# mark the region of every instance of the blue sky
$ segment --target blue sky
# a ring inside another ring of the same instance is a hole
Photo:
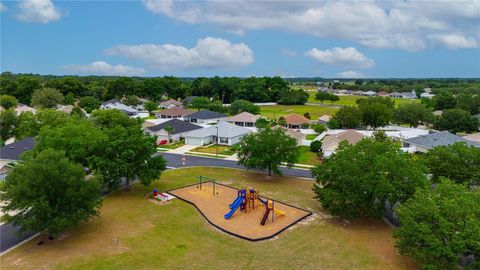
[[[227,1],[176,2],[151,0],[137,1],[70,1],[31,0],[27,1],[1,1],[1,71],[48,74],[155,76],[171,75],[180,76],[235,76],[334,77],[480,77],[480,1],[380,1],[319,2]]]

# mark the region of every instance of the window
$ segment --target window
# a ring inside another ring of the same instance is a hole
[[[248,127],[253,127],[254,125],[254,123],[250,122],[245,122],[245,126]]]
[[[220,137],[220,143],[224,144],[228,144],[228,138],[224,137]]]

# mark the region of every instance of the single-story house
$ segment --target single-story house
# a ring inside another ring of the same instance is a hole
[[[162,108],[166,109],[178,106],[182,106],[182,103],[178,101],[173,99],[169,99],[169,100],[161,102],[160,102],[159,106]]]
[[[115,99],[111,99],[101,104],[100,108],[103,109],[116,109],[121,111],[130,116],[135,116],[139,114],[139,111],[135,109],[120,102],[119,100]]]
[[[328,123],[331,120],[332,116],[328,115],[323,115],[318,118],[318,123],[320,124],[324,124],[324,125]]]
[[[379,96],[384,97],[388,97],[390,94],[389,93],[384,91],[381,91],[376,94]]]
[[[148,135],[157,136],[157,142],[164,140],[169,140],[169,133],[164,129],[168,126],[172,127],[172,131],[170,134],[170,139],[177,141],[183,138],[183,134],[190,131],[198,129],[202,129],[202,127],[194,124],[177,119],[172,119],[159,124],[155,125],[144,128],[144,132]]]
[[[16,106],[15,111],[17,115],[18,116],[23,113],[26,112],[30,112],[34,114],[36,114],[37,110],[31,107],[21,103],[18,103],[17,108]]]
[[[378,94],[376,92],[372,91],[367,91],[362,94],[365,96],[375,96]]]
[[[61,105],[57,106],[57,111],[59,111],[63,112],[67,114],[70,114],[72,111],[74,107],[73,105]],[[85,110],[80,108],[83,113],[86,114],[86,111]]]
[[[425,92],[420,94],[420,98],[425,98],[430,99],[434,97],[435,95],[436,94],[432,94],[430,93]]]
[[[252,132],[250,129],[232,124],[227,122],[221,122],[217,124],[206,128],[201,129],[197,129],[183,134],[185,138],[185,143],[188,145],[194,145],[201,146],[216,143],[220,145],[227,145],[231,146],[239,142],[241,138],[247,135]]]
[[[463,142],[469,145],[480,147],[479,143],[472,142],[465,139],[461,137],[451,133],[447,131],[442,131],[440,132],[432,133],[425,135],[407,139],[405,139],[403,144],[405,148],[410,148],[412,152],[421,152],[426,153],[431,149],[438,146],[447,146],[459,142]]]
[[[26,138],[6,145],[0,148],[0,179],[4,179],[6,175],[11,169],[12,165],[19,161],[20,157],[25,151],[33,149],[35,145],[35,139],[32,137],[28,137]]]
[[[291,128],[297,129],[300,128],[305,125],[309,126],[310,124],[310,120],[307,118],[301,115],[296,114],[295,112],[284,117],[286,121],[287,124],[286,127]]]
[[[171,107],[159,112],[155,112],[156,117],[159,118],[167,119],[174,118],[181,118],[187,115],[194,113],[194,112],[195,111],[186,109],[181,106],[173,106],[175,107]]]
[[[399,92],[393,92],[388,95],[392,98],[402,98],[402,94]]]
[[[357,96],[364,96],[364,91],[356,90],[358,91],[354,91],[353,90],[352,95]]]
[[[406,99],[417,99],[417,95],[416,95],[415,91],[411,91],[413,92],[401,92],[400,95],[401,93],[401,98]]]
[[[227,115],[225,114],[220,113],[208,110],[202,110],[197,112],[184,116],[185,121],[191,122],[194,123],[212,123],[216,122],[225,121],[227,120]]]
[[[303,133],[299,130],[288,129],[288,128],[277,125],[272,128],[280,128],[284,130],[285,134],[296,140],[296,141],[298,145],[302,145],[303,140],[307,139],[306,138],[306,134]]]
[[[465,139],[472,142],[479,143],[480,143],[480,133],[475,133],[477,134],[472,134],[462,137]]]
[[[367,136],[355,130],[346,130],[339,133],[335,134],[326,135],[323,139],[322,146],[322,151],[324,155],[324,157],[328,157],[332,155],[337,149],[342,141],[346,141],[351,144],[354,144],[358,142]]]
[[[248,112],[242,112],[230,118],[226,121],[232,123],[238,126],[253,127],[255,126],[255,122],[262,117],[259,115],[255,115]]]

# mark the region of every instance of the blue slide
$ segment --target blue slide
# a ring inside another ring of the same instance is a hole
[[[233,216],[233,215],[238,208],[239,208],[243,201],[243,197],[240,196],[236,198],[236,200],[228,207],[231,209],[229,213],[225,214],[224,217],[226,219],[228,219]]]

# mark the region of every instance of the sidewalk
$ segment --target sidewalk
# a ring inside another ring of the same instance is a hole
[[[189,145],[183,145],[185,146],[178,147],[178,148],[167,151],[166,151],[167,153],[178,154],[183,154],[190,151],[191,150],[199,146]]]

